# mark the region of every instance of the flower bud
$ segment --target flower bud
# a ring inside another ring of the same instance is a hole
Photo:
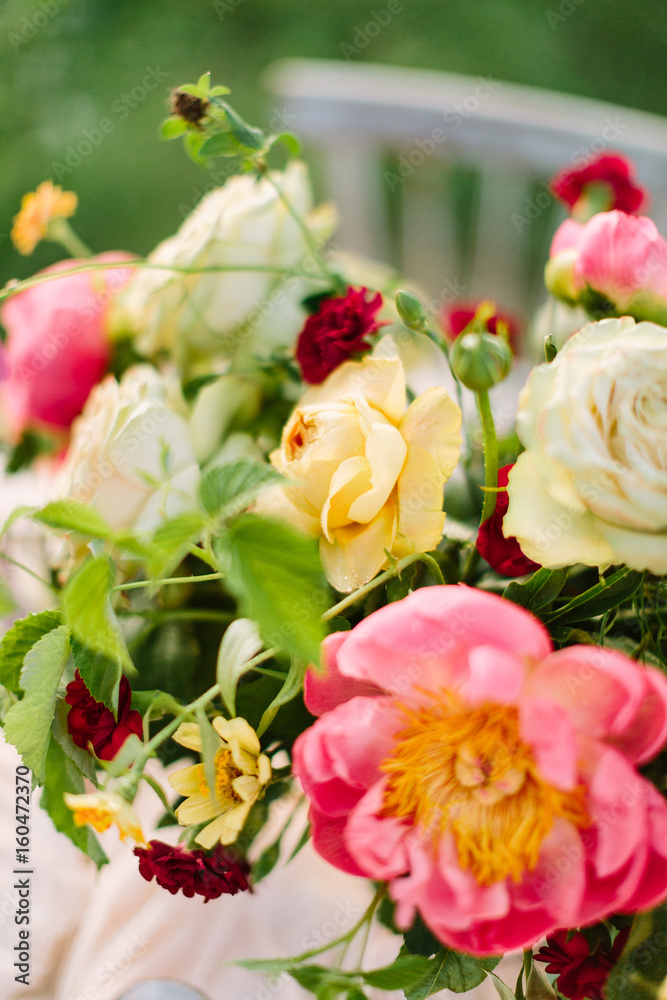
[[[558,253],[550,258],[546,265],[544,277],[547,290],[555,297],[571,304],[575,303],[578,299],[580,289],[575,276],[575,267],[579,251],[575,248],[569,248]]]
[[[505,379],[510,370],[512,362],[512,351],[504,339],[487,333],[469,333],[458,337],[451,349],[450,358],[453,372],[462,384],[474,391],[487,390]]]
[[[408,291],[402,290],[397,290],[395,298],[396,308],[400,318],[405,325],[410,329],[416,332],[425,332],[428,328],[428,321],[423,307],[417,296]]]

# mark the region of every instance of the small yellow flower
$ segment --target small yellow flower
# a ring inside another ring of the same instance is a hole
[[[64,794],[64,802],[74,813],[74,822],[77,827],[89,824],[98,832],[105,832],[113,824],[117,824],[121,840],[125,841],[128,836],[140,843],[146,843],[138,820],[130,804],[121,796],[112,792],[99,791],[88,794]]]
[[[65,191],[59,186],[55,186],[50,179],[41,183],[34,192],[27,193],[23,196],[20,211],[15,217],[11,235],[12,241],[19,252],[24,255],[30,255],[41,240],[47,235],[50,223],[55,219],[71,217],[76,211],[78,199],[74,192]]]
[[[272,770],[268,757],[260,752],[260,742],[255,732],[244,718],[236,718],[229,721],[219,716],[211,721],[221,740],[215,755],[215,774],[216,778],[215,797],[207,784],[203,764],[198,764],[179,771],[168,778],[174,790],[187,798],[176,810],[178,821],[183,825],[197,824],[211,820],[199,833],[194,840],[204,848],[211,849],[219,842],[225,845],[233,843],[244,826],[251,808],[271,779]],[[183,723],[176,732],[173,738],[182,745],[202,754],[202,742],[199,726],[195,723]]]

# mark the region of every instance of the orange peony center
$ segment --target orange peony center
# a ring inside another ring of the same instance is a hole
[[[535,868],[542,843],[559,817],[581,828],[589,824],[583,784],[565,793],[542,780],[530,748],[520,740],[517,707],[488,704],[467,711],[448,697],[433,698],[432,703],[415,708],[401,706],[407,725],[397,734],[395,746],[380,768],[389,776],[381,814],[408,820],[435,849],[443,835],[453,835],[460,866],[472,873],[479,885],[487,886],[507,877],[520,882],[524,872]]]

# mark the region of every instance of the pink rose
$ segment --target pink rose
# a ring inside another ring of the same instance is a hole
[[[643,290],[653,292],[662,297],[667,297],[667,244],[650,218],[632,216],[620,211],[596,214],[583,228],[578,244],[578,252],[574,270],[575,278],[608,297],[621,313],[630,307],[635,294]]]
[[[350,632],[334,633],[324,642],[325,677],[309,672],[306,684],[306,706],[321,717],[294,744],[295,771],[310,799],[314,846],[320,855],[346,872],[390,883],[398,925],[409,928],[417,910],[435,935],[447,945],[476,954],[493,954],[530,945],[555,929],[591,923],[615,912],[652,908],[667,897],[667,802],[635,768],[655,755],[667,740],[667,681],[658,671],[643,667],[616,651],[590,646],[573,646],[554,652],[545,628],[525,610],[495,595],[462,586],[427,587],[370,615]]]
[[[104,271],[90,271],[38,284],[7,299],[0,309],[0,318],[7,332],[5,356],[9,374],[0,391],[3,410],[12,433],[18,437],[28,427],[34,426],[65,431],[81,411],[91,389],[102,377],[109,361],[111,346],[106,330],[108,309],[114,294],[128,282],[132,270],[123,268]],[[86,262],[66,259],[40,272],[44,274],[70,269]],[[92,258],[93,262],[132,260],[131,255],[121,252],[110,252]]]

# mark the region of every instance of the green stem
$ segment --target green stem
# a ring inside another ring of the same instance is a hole
[[[189,576],[168,578],[157,580],[152,580],[138,581],[114,586],[111,591],[123,591],[148,587],[159,587],[169,584],[184,584],[223,579],[224,574],[220,573],[213,573],[196,576]]]
[[[355,603],[378,586],[398,575],[405,568],[415,562],[423,559],[424,553],[417,553],[405,557],[388,570],[382,573],[367,584],[363,586],[323,613],[321,617],[323,621],[329,620],[337,615],[343,610]]]
[[[497,497],[498,475],[498,445],[494,421],[487,390],[478,390],[475,394],[483,435],[485,478],[485,486],[484,501],[480,524],[484,523],[494,513]]]
[[[189,716],[195,714],[197,710],[203,708],[220,695],[220,685],[216,684],[197,699],[184,707],[178,715],[166,726],[162,729],[146,744],[141,753],[137,756],[134,766],[135,772],[143,771],[145,764],[159,746],[176,731],[181,723]]]
[[[75,258],[89,258],[93,256],[93,252],[80,238],[65,218],[55,218],[49,223],[46,237],[49,241],[60,243],[69,254]]]
[[[230,624],[236,617],[233,613],[210,609],[188,608],[175,608],[173,609],[150,609],[122,611],[118,612],[121,617],[127,618],[131,617],[150,618],[152,626],[159,626],[162,622],[176,620],[209,621]]]
[[[57,594],[59,590],[49,581],[41,577],[27,566],[7,554],[7,553],[0,551],[0,560],[8,563],[20,569]]]
[[[533,957],[531,949],[525,949],[523,955],[523,965],[525,978],[527,987],[529,977],[532,969],[532,965]]]
[[[362,916],[353,927],[350,931],[325,945],[310,950],[293,957],[291,960],[295,965],[304,962],[310,958],[330,950],[333,948],[351,941],[365,924],[370,921],[386,890],[386,886],[383,883],[377,890],[370,904]]]
[[[176,273],[191,274],[200,274],[224,272],[258,272],[300,277],[304,276],[303,270],[298,268],[287,268],[270,265],[215,265],[200,267],[187,267],[176,265],[167,265],[154,263],[144,258],[110,262],[91,262],[68,269],[33,276],[22,281],[13,281],[0,290],[0,302],[35,285],[69,276],[91,271],[104,271],[121,268],[165,270]],[[309,275],[309,279],[324,281],[324,276]],[[331,280],[327,275],[326,282]]]

